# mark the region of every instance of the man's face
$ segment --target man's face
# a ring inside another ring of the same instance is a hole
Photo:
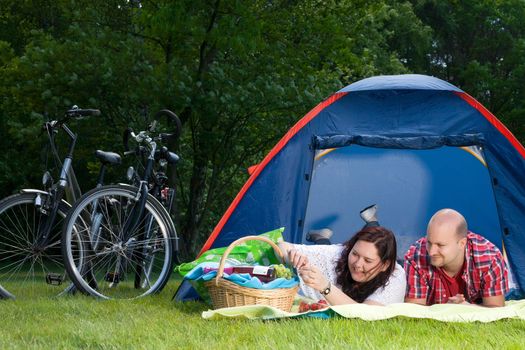
[[[456,232],[456,227],[453,225],[442,223],[443,224],[429,226],[427,233],[427,250],[430,257],[431,263],[433,266],[445,268],[450,265],[463,264],[464,255],[463,254],[466,242],[466,238],[459,236]]]

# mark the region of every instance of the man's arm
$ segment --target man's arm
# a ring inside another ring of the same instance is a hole
[[[505,294],[509,291],[508,273],[503,256],[495,247],[496,253],[492,260],[491,266],[483,275],[483,294],[488,296],[482,296],[482,306],[489,307],[503,307],[505,304]]]
[[[503,307],[505,302],[505,300],[504,295],[497,295],[499,296],[483,297],[482,300],[482,306],[489,307]]]
[[[404,303],[411,303],[423,305],[426,305],[426,299],[424,298],[411,298],[405,297]]]
[[[407,280],[406,291],[404,301],[406,303],[413,303],[422,305],[426,305],[426,295],[428,292],[428,288],[425,283],[424,279],[419,270],[419,266],[414,259],[415,246],[411,246],[409,250],[404,257],[404,267],[406,275]]]

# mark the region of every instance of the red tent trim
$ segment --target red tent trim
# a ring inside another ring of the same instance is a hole
[[[505,136],[505,137],[520,154],[525,158],[525,148],[517,139],[507,127],[500,121],[487,109],[479,102],[467,93],[463,92],[455,92],[455,94],[459,96],[483,115],[499,132]]]
[[[256,168],[260,165],[258,164],[254,164],[256,165],[253,165],[247,168],[247,171],[249,175],[251,175],[255,172]]]
[[[275,157],[296,134],[325,108],[329,106],[348,93],[347,91],[334,94],[316,106],[293,126],[267,155],[262,162],[255,166],[255,168],[253,172],[241,189],[205,243],[198,255],[200,255],[209,249],[239,203],[248,189],[270,161]]]

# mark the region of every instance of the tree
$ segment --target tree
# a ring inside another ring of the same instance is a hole
[[[210,231],[210,216],[216,223],[227,203],[223,198],[231,198],[242,182],[241,172],[249,165],[259,161],[262,156],[297,119],[322,99],[349,82],[369,75],[405,72],[405,68],[395,52],[390,51],[388,40],[395,40],[397,25],[409,26],[398,19],[411,12],[410,6],[390,5],[386,2],[292,1],[256,1],[249,4],[242,1],[218,1],[180,1],[176,3],[159,1],[152,5],[146,3],[142,6],[138,36],[143,37],[150,46],[161,50],[166,69],[159,60],[157,68],[166,76],[163,101],[171,101],[180,115],[187,130],[181,152],[191,159],[179,174],[182,179],[181,233],[191,252]],[[429,30],[417,30],[421,23],[414,19],[412,36],[424,39]]]
[[[95,1],[60,1],[51,6],[53,17],[62,19],[55,25],[42,25],[41,14],[22,3],[27,24],[18,36],[4,37],[10,50],[0,70],[3,78],[0,87],[6,97],[0,104],[0,111],[9,125],[7,138],[11,144],[10,156],[3,164],[10,168],[8,177],[15,171],[27,179],[25,185],[37,182],[41,174],[12,156],[18,151],[30,156],[38,147],[23,148],[29,137],[36,136],[44,113],[57,116],[74,103],[86,107],[99,107],[103,113],[103,122],[91,120],[76,125],[81,141],[77,147],[76,166],[93,168],[91,153],[95,147],[119,150],[119,132],[127,125],[144,126],[146,116],[161,108],[168,108],[178,113],[184,124],[184,132],[179,143],[172,145],[184,159],[172,179],[178,185],[180,198],[176,221],[186,255],[192,255],[207,236],[246,178],[245,168],[258,162],[292,124],[321,100],[348,83],[367,76],[407,72],[406,63],[420,62],[419,55],[429,41],[428,30],[413,14],[412,7],[405,2],[385,1],[228,1],[116,1]],[[7,1],[6,23],[15,23],[21,17],[15,1]],[[90,175],[83,171],[81,183],[89,183]],[[10,179],[0,178],[4,185]]]
[[[525,52],[525,2],[518,0],[449,1],[412,0],[415,12],[421,20],[433,29],[433,43],[423,70],[450,82],[458,86],[476,98],[504,122],[522,142],[525,141],[525,85],[525,63],[522,58]]]

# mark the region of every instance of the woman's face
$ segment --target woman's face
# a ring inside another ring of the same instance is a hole
[[[370,242],[359,240],[356,243],[349,253],[348,260],[348,266],[353,280],[357,282],[366,282],[371,280],[381,272],[386,270],[388,266],[382,263],[378,254],[376,246]]]

